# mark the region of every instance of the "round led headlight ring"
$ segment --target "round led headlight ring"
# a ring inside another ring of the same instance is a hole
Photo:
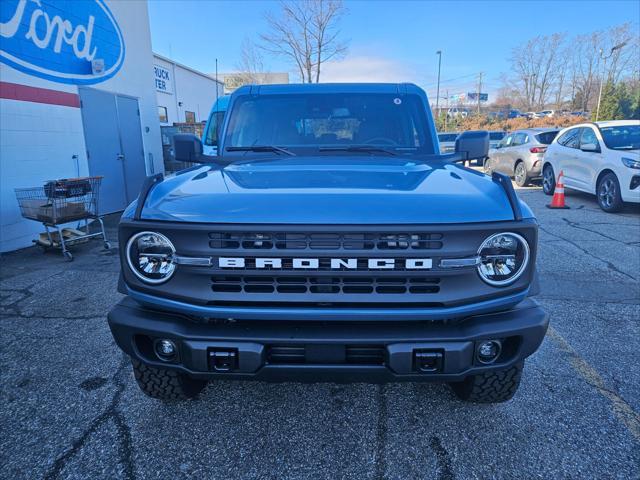
[[[521,235],[509,232],[493,234],[483,242],[478,251],[479,261],[477,268],[480,276],[487,284],[494,286],[506,286],[516,281],[524,272],[528,264],[530,256],[530,249],[528,243]]]
[[[159,284],[168,280],[174,273],[176,266],[174,259],[175,257],[175,249],[173,245],[166,236],[156,232],[144,231],[146,232],[140,232],[132,236],[127,243],[126,250],[126,256],[128,265],[131,271],[141,280],[146,283],[153,284]]]

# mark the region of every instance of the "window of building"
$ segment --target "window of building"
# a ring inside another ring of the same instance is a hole
[[[158,105],[158,109],[159,119],[160,123],[168,123],[168,118],[167,107],[159,106]]]
[[[187,111],[185,111],[185,119],[186,123],[196,123],[196,121],[195,112]]]

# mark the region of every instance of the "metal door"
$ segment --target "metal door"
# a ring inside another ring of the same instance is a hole
[[[138,102],[137,99],[123,96],[117,96],[117,106],[120,136],[120,141],[125,183],[125,190],[128,203],[132,202],[138,195],[146,175],[144,152],[142,141]]]
[[[81,100],[82,117],[90,176],[103,176],[98,208],[101,214],[111,213],[121,211],[136,198],[145,175],[145,162],[137,99],[121,96],[87,87],[79,89]]]
[[[110,213],[122,210],[126,207],[126,197],[124,193],[124,173],[119,156],[121,152],[119,138],[119,130],[117,108],[113,94],[89,88],[80,88],[82,119],[87,153],[89,172],[91,176],[104,176],[100,190],[98,209],[100,213]]]

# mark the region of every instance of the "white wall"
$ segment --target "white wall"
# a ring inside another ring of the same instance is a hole
[[[214,79],[204,74],[171,61],[161,56],[155,55],[154,64],[164,67],[172,73],[172,93],[156,92],[158,106],[167,107],[168,121],[161,125],[170,125],[185,122],[186,118],[185,111],[195,112],[196,122],[206,121],[210,111],[216,99],[216,83]],[[222,82],[218,83],[218,97],[223,95]]]
[[[41,186],[45,180],[89,174],[80,108],[6,99],[0,99],[0,251],[8,251],[31,245],[31,241],[43,229],[42,225],[21,218],[14,190],[22,187]],[[153,86],[153,58],[146,0],[131,0],[127,1],[105,0],[122,31],[126,48],[124,64],[113,78],[89,87],[132,96],[138,98],[147,174],[163,171],[162,151],[155,93]],[[0,81],[70,93],[78,94],[78,86],[44,80],[18,71],[0,62]]]

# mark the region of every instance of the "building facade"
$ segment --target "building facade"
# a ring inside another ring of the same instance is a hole
[[[153,74],[157,100],[159,121],[162,126],[178,123],[198,123],[206,121],[211,108],[217,98],[223,95],[223,81],[216,82],[215,78],[174,61],[158,54],[154,54]]]
[[[154,60],[152,52],[146,1],[86,0],[63,2],[52,0],[3,0],[0,4],[0,119],[0,252],[28,246],[43,226],[21,218],[14,192],[14,188],[42,186],[46,180],[92,175],[103,177],[99,206],[101,214],[119,211],[136,198],[146,175],[162,171],[163,165],[157,103],[153,72]]]

